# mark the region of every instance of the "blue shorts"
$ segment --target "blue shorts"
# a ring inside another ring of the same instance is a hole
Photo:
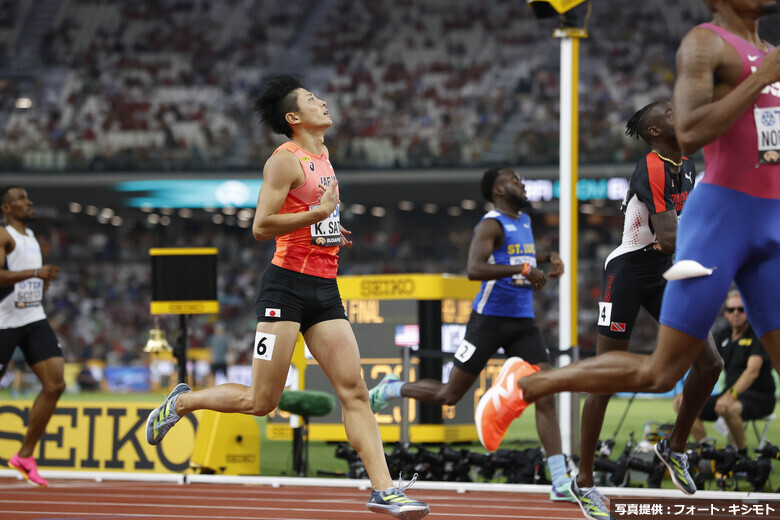
[[[668,282],[664,293],[660,323],[700,339],[706,339],[733,280],[741,293],[748,319],[759,338],[771,330],[780,329],[780,200],[757,198],[729,188],[703,183],[693,190],[684,207],[677,232],[675,260],[694,260],[706,267],[715,268],[713,275]]]

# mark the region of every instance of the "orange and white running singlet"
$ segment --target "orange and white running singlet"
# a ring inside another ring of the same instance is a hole
[[[341,239],[339,206],[325,219],[310,226],[276,237],[276,250],[271,263],[282,268],[301,273],[324,278],[336,278],[338,267],[338,252]],[[312,155],[291,142],[287,142],[278,147],[274,153],[284,150],[294,153],[298,158],[305,176],[305,181],[301,186],[291,189],[279,212],[281,214],[304,212],[319,207],[318,184],[328,186],[337,180],[324,146],[321,155]]]

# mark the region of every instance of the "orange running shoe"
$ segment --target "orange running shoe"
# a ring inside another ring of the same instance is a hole
[[[528,405],[522,398],[522,393],[517,386],[517,381],[521,378],[540,371],[539,367],[531,364],[518,357],[511,357],[506,360],[493,385],[487,390],[478,403],[475,413],[475,423],[481,444],[489,451],[495,451],[499,446],[509,426],[513,420],[519,417]]]

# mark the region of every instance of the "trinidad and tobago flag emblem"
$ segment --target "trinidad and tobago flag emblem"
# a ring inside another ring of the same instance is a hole
[[[626,330],[626,323],[612,322],[611,321],[610,330],[610,331],[617,332],[625,332]]]

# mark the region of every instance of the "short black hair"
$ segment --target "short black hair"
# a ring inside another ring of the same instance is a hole
[[[502,166],[489,169],[483,173],[480,185],[481,194],[486,201],[493,202],[493,189],[496,181],[501,171],[506,168]]]
[[[267,80],[264,84],[260,93],[251,100],[253,109],[261,121],[269,124],[273,132],[292,137],[292,129],[285,119],[287,113],[299,110],[297,99],[293,92],[304,87],[298,78],[288,75],[278,75]]]
[[[625,136],[640,138],[647,142],[647,130],[648,126],[646,120],[645,122],[646,117],[655,106],[662,102],[660,101],[655,101],[642,108],[631,117],[626,124]]]
[[[1,204],[5,203],[5,199],[9,192],[13,189],[17,188],[21,188],[21,186],[15,185],[9,185],[11,186],[7,186],[0,189],[0,204]]]

